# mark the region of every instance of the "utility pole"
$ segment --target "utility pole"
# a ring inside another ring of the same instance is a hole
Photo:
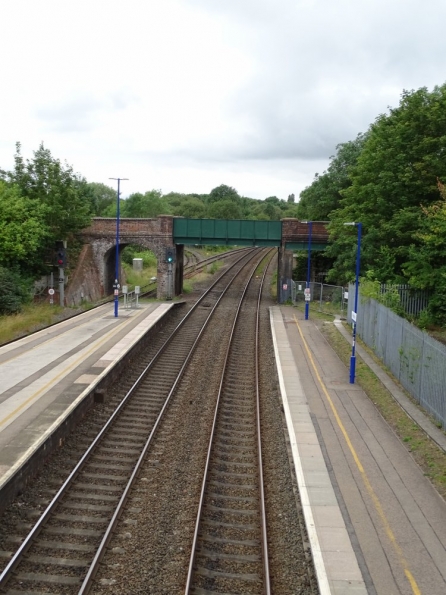
[[[119,229],[120,207],[120,182],[129,179],[125,178],[108,178],[117,181],[117,204],[116,227],[116,255],[115,276],[115,280],[113,285],[114,293],[114,316],[118,317],[119,290],[120,289],[119,276]]]

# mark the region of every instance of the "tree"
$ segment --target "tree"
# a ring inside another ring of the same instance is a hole
[[[117,198],[117,191],[112,188],[111,187],[101,183],[93,183],[86,183],[86,191],[89,198],[93,215],[98,216],[107,216],[109,209],[115,207]]]
[[[46,218],[47,206],[37,201],[21,195],[20,190],[16,185],[12,185],[0,180],[0,265],[7,268],[18,270],[27,275],[42,270],[42,256],[51,234],[44,222]]]
[[[122,202],[121,214],[123,217],[136,218],[150,218],[159,216],[161,214],[170,214],[170,209],[166,200],[164,199],[160,190],[153,190],[145,193],[135,193],[130,195],[126,200]]]
[[[30,300],[31,294],[31,284],[29,280],[25,279],[18,273],[0,266],[0,315],[14,314],[21,311],[22,304]]]
[[[288,194],[287,202],[289,203],[293,203],[294,205],[295,201],[295,194],[293,193],[289,195]]]
[[[237,191],[233,188],[223,184],[211,190],[208,199],[209,204],[224,200],[239,203],[241,198]]]
[[[183,217],[190,218],[204,218],[206,210],[206,207],[202,200],[194,197],[186,197],[180,204],[177,208],[175,214]]]
[[[316,174],[315,179],[311,185],[301,192],[300,196],[300,200],[297,207],[297,218],[315,221],[324,221],[329,219],[332,211],[340,206],[343,191],[351,185],[351,181],[350,174],[356,164],[365,142],[367,134],[359,134],[355,140],[340,144],[336,147],[336,155],[330,157],[330,164],[327,170],[322,175]]]
[[[424,216],[417,236],[420,245],[410,245],[408,261],[403,266],[404,272],[407,276],[411,287],[431,291],[431,296],[428,309],[434,323],[446,325],[446,245],[445,241],[446,233],[446,189],[442,183],[438,182],[441,198],[427,207],[422,206],[421,210]]]
[[[220,200],[210,205],[208,209],[208,214],[210,218],[221,219],[241,219],[241,215],[242,215],[240,206],[230,199],[226,199],[224,200]]]
[[[75,174],[71,166],[67,164],[63,165],[58,159],[53,158],[49,150],[41,143],[32,160],[24,160],[21,154],[21,145],[17,142],[14,170],[7,174],[10,181],[17,185],[23,197],[37,202],[45,206],[43,223],[51,232],[51,236],[55,239],[65,238],[88,225],[91,219],[91,205],[87,189],[87,181],[78,174]]]
[[[361,259],[363,271],[371,270],[379,281],[399,282],[407,280],[405,273],[408,261],[420,244],[419,232],[423,227],[421,204],[427,207],[438,199],[437,177],[446,178],[446,84],[429,92],[425,87],[415,91],[404,91],[399,106],[380,116],[370,128],[356,164],[350,171],[351,185],[341,192],[342,196],[338,209],[331,213],[332,222],[331,229],[333,242],[327,251],[336,259],[330,277],[342,280],[354,267],[354,251],[355,239],[342,224],[347,221],[361,221],[363,225],[363,235]]]

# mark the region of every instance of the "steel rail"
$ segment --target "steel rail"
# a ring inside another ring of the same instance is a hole
[[[35,540],[57,506],[72,484],[107,431],[117,418],[129,400],[136,389],[170,343],[181,328],[217,284],[228,274],[245,258],[249,262],[257,255],[257,250],[253,250],[252,253],[242,255],[229,269],[223,272],[205,292],[177,326],[140,375],[106,423],[76,465],[24,540],[0,575],[0,588],[4,587],[24,556]],[[207,324],[216,307],[232,283],[233,278],[223,291],[206,319],[205,323]],[[234,279],[243,269],[243,268],[235,274]],[[184,371],[184,366],[181,367],[181,376]],[[164,414],[165,407],[161,410]]]
[[[112,518],[106,530],[103,538],[96,552],[95,556],[79,591],[77,595],[86,595],[88,594],[100,563],[105,553],[106,548],[112,537],[116,525],[121,515],[131,489],[137,477],[156,432],[173,395],[198,344],[213,314],[226,293],[229,289],[235,277],[234,277],[224,290],[212,308],[203,325],[171,389],[149,436],[146,442],[114,513]],[[243,270],[242,268],[238,274]]]
[[[231,350],[232,342],[243,302],[249,286],[255,274],[256,270],[255,268],[247,282],[239,302],[232,326],[224,361],[223,371],[221,376],[214,414],[209,440],[209,444],[206,459],[195,527],[191,550],[191,554],[184,594],[189,595],[192,583],[196,552],[207,482],[209,474],[211,457],[217,423],[217,419],[222,395],[227,365]],[[260,491],[261,504],[260,502],[262,524],[262,543],[265,595],[270,595],[270,585],[268,555],[266,528],[266,516],[264,499],[263,478],[263,473],[261,470],[258,477],[262,484]],[[256,335],[256,399],[259,404],[259,395],[258,382],[259,378],[258,369],[258,340]],[[257,306],[256,323],[256,332],[259,327],[258,320],[261,294],[266,273],[268,267],[265,267],[262,279]],[[258,403],[256,408],[258,442],[260,445],[260,407]],[[262,467],[261,449],[259,450],[258,459],[259,467]]]

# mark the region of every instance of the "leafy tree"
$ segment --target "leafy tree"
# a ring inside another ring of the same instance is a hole
[[[295,203],[295,194],[293,193],[289,195],[288,194],[287,202],[290,203]]]
[[[109,216],[103,214],[109,212],[110,207],[116,209],[117,192],[112,188],[104,184],[91,182],[86,184],[86,191],[90,201],[92,213],[96,216]]]
[[[211,190],[208,199],[209,204],[221,201],[231,201],[239,203],[241,198],[237,191],[233,188],[223,184]]]
[[[357,240],[341,223],[348,221],[361,221],[363,225],[363,235],[361,259],[363,271],[372,270],[378,280],[398,282],[406,279],[404,271],[408,269],[406,265],[420,244],[419,232],[423,227],[423,213],[420,208],[420,203],[427,207],[438,199],[437,176],[446,179],[446,84],[429,92],[425,87],[415,91],[404,91],[398,108],[391,109],[389,113],[379,116],[368,132],[356,164],[349,173],[351,185],[343,190],[339,208],[331,214],[333,222],[331,228],[333,243],[328,250],[335,260],[331,278],[344,279],[348,271],[354,270],[354,249]]]
[[[42,268],[42,257],[51,232],[44,223],[46,218],[47,206],[26,196],[22,196],[18,187],[0,180],[0,266],[19,269],[27,275]]]
[[[297,218],[316,221],[323,221],[328,220],[331,212],[340,206],[343,191],[351,185],[351,181],[350,174],[356,164],[365,142],[367,134],[359,134],[355,140],[337,145],[336,150],[336,155],[330,157],[330,164],[327,170],[322,175],[316,174],[315,179],[311,185],[301,192],[297,210]]]
[[[213,203],[209,206],[208,210],[208,214],[210,218],[221,219],[242,219],[242,212],[240,206],[234,200],[230,199],[224,199]]]
[[[161,214],[169,214],[170,210],[168,203],[163,197],[161,191],[157,190],[153,190],[145,193],[135,193],[130,195],[126,200],[122,202],[121,214],[123,217],[136,218],[150,218],[159,216]]]
[[[446,325],[446,244],[444,239],[446,235],[446,189],[440,181],[438,184],[441,195],[441,199],[426,207],[420,207],[423,214],[421,226],[416,235],[420,245],[412,245],[409,249],[409,258],[403,269],[409,280],[410,285],[414,288],[429,290],[432,295],[429,304],[429,313],[433,322]]]
[[[63,165],[58,159],[53,158],[50,151],[41,144],[31,160],[24,160],[21,154],[21,145],[17,142],[14,171],[8,173],[9,180],[18,186],[23,197],[36,201],[45,207],[43,224],[50,230],[53,238],[58,239],[65,238],[88,225],[91,218],[91,209],[86,180],[79,175],[74,173],[72,167],[67,164]]]
[[[206,206],[203,201],[197,198],[193,197],[186,197],[180,204],[176,209],[175,214],[183,217],[190,218],[204,218],[206,211]]]
[[[0,266],[0,315],[14,314],[20,312],[22,304],[30,300],[31,294],[31,286],[30,281],[23,278],[19,273]]]

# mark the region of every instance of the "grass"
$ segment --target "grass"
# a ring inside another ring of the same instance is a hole
[[[424,432],[400,407],[370,368],[366,365],[356,353],[356,381],[372,401],[386,421],[392,428],[418,464],[426,477],[428,477],[442,497],[446,499],[446,453],[433,442]],[[330,324],[322,324],[320,329],[324,336],[346,366],[350,365],[351,347],[334,325]],[[362,347],[367,348],[360,342]]]
[[[157,277],[157,271],[156,266],[144,268],[142,271],[135,271],[132,266],[123,263],[123,268],[125,272],[125,277],[126,281],[125,284],[129,287],[129,291],[133,290],[135,286],[145,287],[150,284],[151,277]]]
[[[43,304],[30,304],[24,305],[21,312],[13,315],[8,315],[0,316],[0,344],[6,343],[19,337],[49,325],[56,321],[58,317],[65,309],[58,305],[52,305],[45,303]]]

